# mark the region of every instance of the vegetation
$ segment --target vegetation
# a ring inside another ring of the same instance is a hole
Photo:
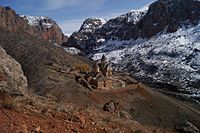
[[[89,65],[87,64],[76,64],[75,66],[75,70],[78,70],[82,73],[87,73],[89,70]]]

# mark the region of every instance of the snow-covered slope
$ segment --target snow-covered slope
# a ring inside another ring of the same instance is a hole
[[[96,49],[97,53],[89,55],[95,60],[100,58],[104,53],[111,62],[115,65],[117,69],[127,70],[135,77],[143,81],[148,81],[152,83],[159,83],[159,84],[176,86],[176,91],[181,91],[185,93],[189,93],[195,95],[200,95],[200,88],[199,90],[200,82],[200,23],[196,26],[189,25],[188,28],[184,26],[174,33],[167,33],[163,32],[149,39],[141,39],[125,41],[108,41]]]
[[[72,47],[64,47],[64,50],[68,53],[72,55],[76,55],[81,54],[81,51],[79,49]]]
[[[123,18],[127,18],[127,22],[131,22],[135,24],[146,14],[149,8],[150,4],[148,4],[143,7],[137,10],[132,10],[126,14],[119,16],[119,17]]]

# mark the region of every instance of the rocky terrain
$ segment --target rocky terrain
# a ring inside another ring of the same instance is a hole
[[[104,54],[108,57],[115,67],[119,70],[126,70],[129,72],[138,80],[158,88],[167,88],[164,90],[181,93],[188,94],[187,97],[194,97],[195,99],[199,99],[199,65],[199,30],[200,8],[200,2],[195,0],[190,0],[186,1],[182,0],[159,0],[138,10],[134,10],[128,13],[113,19],[109,20],[102,26],[94,31],[92,36],[86,41],[88,46],[83,51],[90,57],[94,59],[99,59]],[[74,46],[84,48],[82,44],[74,43]]]
[[[28,34],[32,36],[36,36],[48,41],[59,44],[60,45],[67,40],[67,37],[65,37],[60,28],[56,23],[56,22],[51,19],[47,17],[42,17],[24,16],[25,15],[19,16],[18,13],[17,15],[15,11],[8,7],[0,7],[0,12],[1,16],[0,21],[0,25],[1,27],[5,27],[12,31],[20,31]]]
[[[139,11],[135,10],[106,22],[101,19],[87,19],[81,27],[79,31],[74,33],[70,38],[68,42],[63,44],[65,46],[73,46],[77,48],[61,47],[58,42],[50,41],[28,33],[33,29],[40,30],[40,26],[48,30],[53,22],[48,18],[41,17],[19,16],[11,8],[0,8],[2,18],[0,20],[1,25],[0,32],[0,132],[5,133],[15,132],[18,133],[49,133],[62,133],[66,132],[73,133],[167,133],[200,133],[200,105],[194,102],[177,99],[167,96],[148,86],[155,85],[163,91],[170,88],[173,91],[185,93],[198,97],[198,86],[191,86],[191,80],[198,83],[199,55],[199,24],[192,23],[193,21],[188,25],[181,25],[174,33],[169,33],[165,30],[150,38],[142,38],[143,34],[140,32],[138,37],[134,36],[135,32],[131,32],[130,27],[137,27],[147,15],[150,10],[147,6]],[[127,83],[126,87],[107,90],[89,89],[77,81],[77,73],[76,66],[85,65],[90,69],[94,62],[86,57],[80,55],[86,55],[97,60],[103,53],[107,56],[113,65],[118,71],[114,71],[113,75],[123,78]],[[159,0],[160,4],[169,5],[163,0]],[[198,2],[195,0],[194,7],[198,6]],[[184,1],[172,0],[170,2],[182,2]],[[15,17],[14,21],[8,16]],[[128,80],[136,81],[130,83],[129,84]],[[138,81],[143,81],[146,85]],[[125,74],[125,70],[129,72]]]

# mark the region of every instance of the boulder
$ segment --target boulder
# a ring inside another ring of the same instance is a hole
[[[24,95],[28,92],[27,91],[28,86],[26,77],[25,77],[21,68],[21,65],[10,56],[0,47],[0,91],[2,91],[6,92],[10,94],[19,95]]]
[[[110,101],[104,105],[103,110],[108,112],[112,112],[111,113],[116,111],[118,107],[119,103],[115,101],[112,100]]]

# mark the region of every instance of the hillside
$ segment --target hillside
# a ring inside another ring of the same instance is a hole
[[[0,34],[1,34],[0,38],[1,42],[0,44],[6,51],[10,55],[19,62],[22,66],[24,73],[28,80],[29,86],[31,91],[36,92],[43,95],[51,94],[58,97],[62,91],[69,92],[65,94],[69,95],[75,93],[78,95],[78,93],[87,90],[79,86],[74,79],[74,75],[70,74],[70,70],[74,68],[75,64],[79,64],[87,62],[90,63],[90,61],[81,57],[78,57],[70,55],[62,48],[52,44],[24,34],[12,32],[4,29],[0,29]],[[66,73],[58,72],[61,70],[66,71]]]

